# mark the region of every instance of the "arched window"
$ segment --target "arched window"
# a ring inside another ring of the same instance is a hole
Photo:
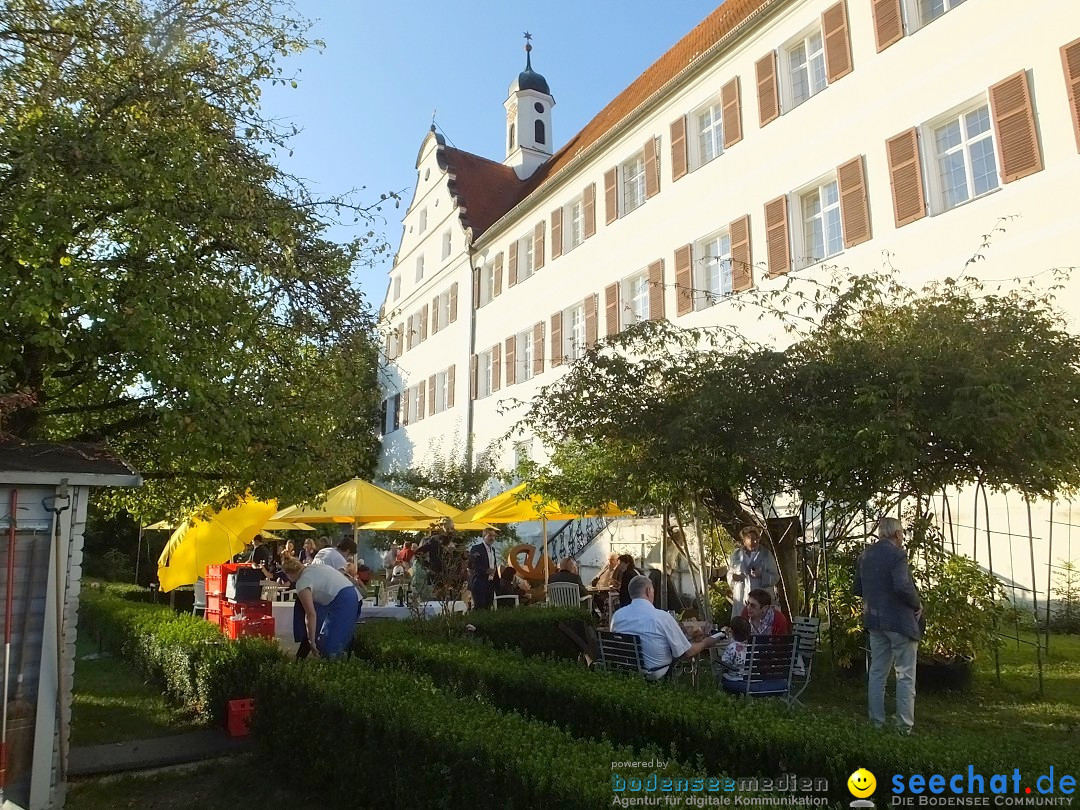
[[[535,120],[535,126],[534,139],[537,144],[545,144],[546,140],[544,122],[540,120]]]
[[[508,151],[512,151],[515,147],[515,125],[511,123],[509,128],[508,141]]]

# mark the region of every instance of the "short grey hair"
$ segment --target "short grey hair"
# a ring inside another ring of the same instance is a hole
[[[639,574],[630,580],[628,587],[628,594],[632,599],[641,598],[645,598],[648,591],[652,586],[651,581],[647,575]]]
[[[899,519],[892,517],[883,517],[878,521],[877,532],[878,538],[884,540],[890,540],[899,533],[903,532],[904,528],[902,523]]]

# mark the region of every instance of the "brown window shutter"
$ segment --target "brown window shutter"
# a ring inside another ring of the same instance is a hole
[[[454,406],[455,398],[456,372],[456,365],[451,365],[447,372],[447,384],[446,407],[450,408]]]
[[[506,338],[504,355],[505,359],[505,378],[507,387],[516,383],[516,335]]]
[[[649,301],[649,320],[663,320],[666,316],[665,307],[664,262],[662,258],[648,265]]]
[[[765,204],[765,222],[766,232],[768,273],[771,278],[789,272],[791,268],[790,245],[788,215],[788,200],[787,195],[783,195]]]
[[[585,342],[586,348],[591,348],[597,343],[598,337],[598,294],[587,295],[584,302],[585,322]]]
[[[729,224],[729,232],[731,244],[731,252],[733,285],[733,292],[739,292],[750,289],[753,285],[751,245],[750,240],[750,217],[748,215],[733,221]]]
[[[533,331],[533,372],[535,376],[543,373],[545,360],[544,353],[544,329],[545,325],[542,321],[535,324]]]
[[[926,215],[926,204],[918,142],[918,128],[912,128],[886,141],[886,147],[893,201],[896,227],[900,227],[922,218]]]
[[[478,355],[472,354],[470,358],[470,398],[475,401],[478,397]]]
[[[410,316],[406,319],[405,326],[405,334],[404,351],[410,350],[413,348],[415,336],[414,323],[414,316]]]
[[[1003,183],[1009,183],[1041,171],[1043,164],[1027,72],[1023,70],[990,87],[989,93],[1000,167]]]
[[[395,356],[400,356],[404,352],[405,340],[405,324],[399,324],[397,330],[397,343],[395,351]]]
[[[861,155],[837,167],[838,192],[840,197],[842,228],[845,248],[850,248],[869,240],[872,235],[867,187],[863,157]]]
[[[594,235],[596,230],[595,204],[596,198],[596,186],[593,182],[585,188],[583,195],[583,238],[587,239]]]
[[[903,22],[901,6],[902,0],[873,0],[872,13],[877,49],[879,53],[900,40],[904,34]]]
[[[456,322],[457,318],[458,292],[458,283],[454,282],[451,286],[449,300],[449,322],[452,323]]]
[[[827,82],[831,83],[852,72],[853,68],[850,36],[846,5],[846,0],[842,0],[823,12],[821,19],[823,32]]]
[[[545,246],[544,242],[545,236],[545,222],[541,221],[535,226],[533,239],[534,239],[533,250],[534,248],[534,271],[543,267],[545,263]]]
[[[688,173],[687,116],[681,116],[670,124],[672,162],[672,180],[676,181]]]
[[[435,390],[436,386],[436,375],[431,375],[428,379],[428,416],[436,414],[436,394]]]
[[[1078,151],[1080,151],[1080,39],[1077,39],[1061,48],[1061,56],[1067,89],[1069,102],[1077,144]]]
[[[779,117],[780,113],[779,97],[777,77],[777,59],[775,51],[771,51],[768,55],[757,61],[756,66],[757,87],[759,111],[759,123],[762,127]]]
[[[501,296],[502,286],[504,256],[502,252],[497,254],[494,263],[494,282],[493,297]]]
[[[427,339],[428,335],[429,309],[429,305],[425,304],[422,310],[421,316],[420,332],[421,330],[421,342]]]
[[[492,392],[498,391],[501,387],[501,345],[497,343],[491,348],[492,366]]]
[[[473,273],[473,305],[474,309],[479,309],[481,297],[480,293],[481,289],[481,268],[474,268]]]
[[[678,317],[691,312],[693,308],[692,245],[688,244],[675,250],[676,300],[676,313]]]
[[[649,138],[644,147],[645,196],[648,200],[660,192],[660,182],[659,139]]]
[[[605,192],[605,206],[606,224],[610,224],[618,218],[617,191],[617,168],[613,167],[605,172],[604,176]]]
[[[424,382],[420,382],[416,387],[418,400],[416,422],[422,421],[425,417],[426,401],[426,386]]]
[[[515,286],[517,282],[518,264],[518,243],[515,241],[510,244],[509,248],[507,277],[507,288]]]
[[[609,284],[605,289],[606,336],[612,336],[616,334],[620,331],[619,317],[619,284]]]
[[[741,93],[739,76],[737,76],[722,87],[721,92],[722,123],[724,138],[724,147],[728,148],[742,140]]]
[[[412,392],[412,388],[407,388],[404,393],[402,400],[401,415],[401,422],[402,426],[408,426],[410,422],[409,417],[411,409],[411,404],[413,400]]]
[[[431,320],[430,333],[433,335],[437,333],[440,327],[438,319],[439,317],[439,295],[433,298],[431,306]]]
[[[391,355],[391,334],[387,333],[385,340],[385,346],[384,355],[387,361],[394,359]]]
[[[551,345],[551,367],[561,366],[564,360],[564,355],[562,339],[562,330],[563,312],[560,311],[553,314],[551,318],[551,333],[550,337]]]
[[[557,208],[551,212],[551,254],[553,260],[559,257],[562,252],[562,220],[563,212],[562,208]]]

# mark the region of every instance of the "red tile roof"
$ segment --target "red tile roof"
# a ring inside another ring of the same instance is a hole
[[[461,150],[445,147],[446,159],[456,177],[457,190],[452,185],[451,191],[466,210],[462,215],[463,225],[472,228],[474,241],[488,228],[547,181],[557,175],[579,156],[752,15],[775,0],[727,0],[663,55],[612,101],[549,160],[525,181],[520,181],[511,168]]]

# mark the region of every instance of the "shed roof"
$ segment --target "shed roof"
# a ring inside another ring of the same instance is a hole
[[[80,442],[60,443],[30,442],[10,440],[0,442],[0,484],[58,484],[65,480],[74,485],[107,486],[140,486],[143,480],[134,469],[108,449],[100,445]]]

